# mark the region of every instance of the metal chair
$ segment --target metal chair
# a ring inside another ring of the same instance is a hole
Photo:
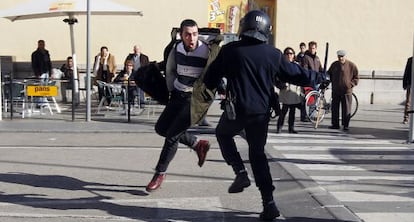
[[[25,92],[26,90],[26,85],[22,82],[15,82],[9,83],[11,82],[5,82],[2,88],[3,90],[3,100],[4,112],[7,112],[9,108],[11,109],[14,107],[13,104],[21,104],[21,113],[23,119],[25,114],[26,100]]]
[[[103,96],[99,103],[98,108],[96,113],[101,115],[101,109],[102,109],[105,102],[105,101],[109,100],[110,102],[106,107],[106,111],[109,112],[107,111],[113,110],[114,105],[121,114],[122,111],[125,107],[126,102],[123,95],[125,93],[125,89],[124,89],[122,84],[107,83],[98,80],[97,82],[99,87],[103,87],[104,91],[103,92]]]

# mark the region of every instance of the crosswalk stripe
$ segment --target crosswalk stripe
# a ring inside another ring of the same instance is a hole
[[[318,151],[339,150],[390,150],[394,151],[403,150],[403,151],[408,150],[414,150],[413,148],[400,146],[395,147],[385,146],[341,146],[343,145],[337,146],[328,146],[330,147],[324,146],[309,146],[311,145],[305,146],[294,146],[278,145],[274,145],[273,148],[280,151]]]
[[[296,164],[300,169],[305,170],[331,171],[379,171],[377,170],[386,171],[414,171],[414,164],[399,164],[396,166],[385,164],[365,165],[361,167],[359,166],[346,165],[338,164]]]
[[[302,138],[298,140],[289,139],[269,138],[268,137],[267,142],[267,143],[278,144],[293,144],[291,143],[298,144],[307,144],[305,145],[314,144],[362,144],[360,145],[367,144],[394,144],[390,141],[384,140],[383,141],[373,140],[361,140],[351,139],[347,140],[339,139],[338,140],[332,139],[325,139],[321,140],[317,139],[308,139]]]
[[[286,159],[286,161],[295,165],[319,185],[323,189],[327,191],[364,221],[369,222],[395,221],[402,222],[414,222],[414,213],[408,212],[414,202],[414,198],[409,194],[410,186],[403,186],[403,184],[410,184],[414,179],[414,146],[396,143],[391,140],[379,139],[372,136],[356,139],[349,135],[340,133],[336,135],[328,134],[319,135],[285,134],[270,134],[267,141],[273,148],[281,154],[280,160]],[[406,207],[401,212],[400,206]]]
[[[380,176],[376,175],[370,176],[362,176],[350,175],[346,176],[342,175],[343,176],[311,176],[311,178],[319,182],[319,181],[324,182],[331,182],[348,181],[367,180],[379,180],[398,181],[407,181],[411,182],[414,181],[414,176],[410,176],[406,175],[402,176]]]
[[[373,193],[364,193],[363,191],[359,192],[352,191],[336,192],[331,191],[330,193],[334,195],[335,197],[341,201],[346,202],[414,202],[414,198],[410,197],[404,197],[405,192],[401,192]]]
[[[397,155],[370,155],[358,154],[360,155],[352,154],[337,154],[333,155],[329,154],[289,154],[285,153],[287,154],[283,154],[286,158],[295,159],[316,160],[369,160],[385,160],[383,161],[390,160],[414,160],[414,155],[403,155],[405,156]]]
[[[372,212],[368,213],[357,213],[357,214],[363,221],[372,222],[380,222],[389,221],[408,222],[413,222],[414,220],[414,213],[379,213]]]
[[[285,133],[278,134],[272,133],[268,133],[269,138],[270,137],[285,138],[297,139],[295,138],[307,138],[320,139],[339,138],[339,137],[342,138],[348,136],[347,134],[333,134],[329,135],[323,134],[325,135],[315,134],[283,134]]]
[[[296,164],[300,169],[305,170],[321,170],[330,171],[335,170],[354,171],[369,171],[365,169],[360,167],[355,166],[343,165],[325,164]]]

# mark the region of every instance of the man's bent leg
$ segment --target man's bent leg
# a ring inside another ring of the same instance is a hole
[[[219,146],[223,157],[227,164],[232,166],[235,173],[245,169],[242,159],[238,151],[233,137],[239,133],[243,129],[243,125],[241,124],[239,120],[228,120],[223,113],[220,119],[218,124],[216,128],[216,135]]]

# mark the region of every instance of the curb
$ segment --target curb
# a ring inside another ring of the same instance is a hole
[[[354,222],[363,222],[359,217],[337,199],[321,186],[296,166],[291,163],[281,162],[277,162],[291,177],[295,178],[298,183],[312,198],[333,217],[339,221]],[[267,143],[266,148],[266,152],[273,158],[284,159],[285,157],[278,151],[272,147],[271,148]]]

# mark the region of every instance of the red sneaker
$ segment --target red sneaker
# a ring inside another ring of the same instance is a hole
[[[166,176],[166,174],[162,174],[156,173],[153,177],[149,184],[146,186],[146,190],[147,192],[151,192],[157,190],[161,185]]]
[[[207,153],[209,150],[210,146],[209,141],[205,140],[199,140],[197,144],[196,145],[195,150],[197,154],[199,160],[198,163],[199,166],[202,167],[205,161]]]

